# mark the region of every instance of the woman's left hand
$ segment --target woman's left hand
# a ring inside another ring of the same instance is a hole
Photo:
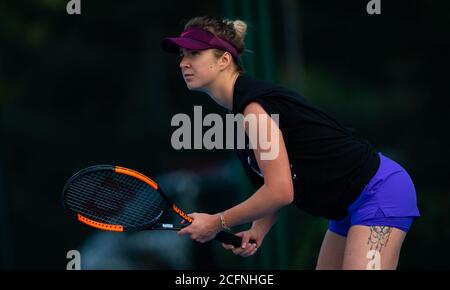
[[[220,218],[218,214],[214,215],[207,214],[203,213],[193,213],[188,215],[193,218],[193,222],[188,226],[178,231],[178,235],[190,235],[191,239],[201,243],[204,243],[213,239],[221,229],[220,226]]]

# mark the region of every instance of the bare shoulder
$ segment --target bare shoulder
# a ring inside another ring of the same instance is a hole
[[[245,108],[244,111],[244,115],[251,114],[267,114],[267,113],[263,107],[262,108],[261,104],[255,101],[251,101],[253,102],[248,103]]]

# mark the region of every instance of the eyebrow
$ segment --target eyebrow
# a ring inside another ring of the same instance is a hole
[[[186,53],[195,52],[200,52],[203,50],[194,50],[181,48],[179,53],[182,54],[184,54],[186,51]]]

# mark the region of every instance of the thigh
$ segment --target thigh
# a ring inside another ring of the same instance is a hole
[[[402,244],[406,235],[406,232],[390,226],[371,226],[355,225],[350,228],[347,238],[345,248],[343,262],[343,269],[371,269],[392,270],[396,269]]]
[[[328,230],[325,235],[320,251],[318,260],[316,268],[318,270],[337,270],[342,268],[345,247],[346,241],[346,237],[337,234],[329,230]]]

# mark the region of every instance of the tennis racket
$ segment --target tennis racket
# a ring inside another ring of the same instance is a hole
[[[62,195],[63,205],[70,215],[86,225],[103,230],[119,232],[129,232],[147,230],[179,230],[192,223],[193,219],[176,205],[170,202],[167,196],[155,181],[140,173],[124,167],[105,165],[97,165],[83,169],[72,176],[65,184]],[[230,244],[236,247],[241,247],[242,239],[230,232],[222,231],[216,235],[215,239],[226,244]],[[162,223],[161,220],[167,211],[171,211],[183,219],[186,223],[180,224]]]

